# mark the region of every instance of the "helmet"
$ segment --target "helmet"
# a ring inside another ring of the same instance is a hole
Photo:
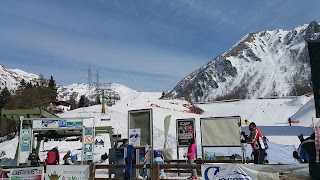
[[[158,149],[155,153],[155,157],[161,157],[161,153]]]

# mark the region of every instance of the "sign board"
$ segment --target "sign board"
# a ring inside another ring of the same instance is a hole
[[[6,169],[0,169],[0,179],[7,180],[44,180],[44,167],[27,167],[29,168],[24,168]]]
[[[49,177],[50,180],[70,180],[89,180],[89,173],[90,175],[89,169],[89,165],[85,165],[67,166],[67,167],[63,165],[48,165],[46,169],[46,177]]]
[[[135,128],[137,129],[129,129],[129,144],[135,146],[133,147],[140,146],[141,133],[141,129],[139,128]]]
[[[194,139],[195,142],[195,126],[194,119],[177,119],[177,146],[183,147],[187,147],[188,145],[188,140],[190,139]]]
[[[93,154],[94,156],[93,149],[93,144],[94,132],[94,128],[92,127],[84,127],[83,130],[83,160],[87,161],[88,160],[93,160]]]
[[[47,129],[64,129],[64,128],[68,129],[68,128],[72,129],[83,128],[83,119],[40,119],[36,120],[33,120],[33,128],[34,130]]]
[[[241,147],[240,136],[240,116],[230,116],[228,117],[218,117],[200,118],[201,136],[201,142],[203,147]]]
[[[22,129],[20,133],[19,146],[19,163],[27,163],[27,159],[31,150],[31,146],[32,130],[30,129]]]

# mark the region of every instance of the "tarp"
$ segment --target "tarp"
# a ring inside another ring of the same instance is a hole
[[[295,146],[293,145],[284,145],[275,143],[268,141],[268,151],[267,149],[269,165],[270,164],[298,164],[299,162],[295,159],[293,158],[292,153],[292,152],[296,150]],[[209,154],[213,154],[216,156],[222,156],[241,155],[241,148],[239,147],[216,147],[212,148],[205,148],[204,152]],[[246,143],[245,150],[246,156],[247,158],[251,158],[252,149],[250,145]]]

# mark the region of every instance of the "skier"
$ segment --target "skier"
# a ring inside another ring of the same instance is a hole
[[[58,146],[55,146],[54,148],[50,150],[47,154],[46,164],[49,165],[59,165],[59,159],[60,159],[59,155]]]
[[[162,155],[160,151],[158,149],[155,153],[155,157],[154,161],[160,163],[158,164],[163,164],[164,162],[162,158]],[[160,169],[159,173],[160,179],[167,179],[167,177],[165,173],[164,174],[164,169]]]
[[[187,160],[188,164],[193,164],[194,162],[196,147],[195,143],[194,145],[194,140],[193,138],[188,140],[188,150],[187,154],[182,157],[186,158],[187,156]],[[197,173],[196,169],[192,169],[194,168],[190,169],[191,173],[191,176],[187,179],[197,179],[198,177],[197,178]]]
[[[68,151],[66,155],[65,153],[65,156],[63,158],[64,162],[64,165],[72,165],[73,164],[71,158],[71,151]]]
[[[253,152],[254,160],[254,164],[262,164],[265,152],[265,148],[262,135],[261,134],[260,129],[255,126],[257,125],[253,122],[252,121],[249,125],[250,134],[248,140],[247,138],[246,143],[250,144],[252,148]]]
[[[38,166],[40,161],[39,155],[36,153],[36,149],[32,149],[32,152],[29,154],[28,159],[29,160],[31,165],[34,166]]]

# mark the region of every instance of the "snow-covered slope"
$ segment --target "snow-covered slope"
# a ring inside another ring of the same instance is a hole
[[[276,144],[289,145],[284,147],[292,150],[299,145],[299,141],[296,135],[301,133],[305,133],[305,127],[300,128],[297,126],[302,126],[309,127],[312,123],[312,115],[314,118],[314,105],[312,102],[313,97],[302,96],[291,99],[268,99],[246,100],[231,102],[220,102],[208,104],[196,104],[205,111],[202,115],[192,114],[186,112],[187,108],[185,107],[188,102],[181,100],[160,100],[161,93],[156,93],[138,92],[120,85],[115,85],[114,90],[118,92],[122,98],[113,106],[107,108],[107,114],[100,114],[101,106],[97,105],[84,108],[77,109],[60,114],[60,118],[75,117],[94,117],[95,121],[95,126],[112,126],[115,131],[123,135],[123,138],[127,137],[128,128],[128,111],[131,110],[153,108],[153,113],[154,149],[163,148],[164,140],[164,118],[168,115],[172,115],[169,129],[168,142],[167,146],[173,148],[173,155],[176,156],[176,119],[191,118],[196,118],[197,142],[201,142],[200,124],[199,119],[205,117],[215,117],[239,115],[250,121],[254,121],[258,126],[265,127],[262,132],[273,144],[275,148],[271,150],[272,154],[273,162],[279,162],[284,163],[283,159],[280,154],[274,153],[275,149],[282,147]],[[81,147],[81,142],[73,142],[77,144],[62,141],[57,143],[51,142],[43,145],[43,149],[47,150],[52,148],[57,144],[63,155],[68,150],[74,150]],[[293,124],[294,128],[290,128],[287,120],[289,117],[300,120],[298,124]],[[98,157],[110,147],[110,144],[106,143],[105,148],[97,149],[96,156]],[[278,129],[282,127],[286,129],[287,134],[275,133],[274,127],[278,127]],[[15,149],[16,145],[16,141],[10,141],[11,144],[10,149]],[[310,109],[310,114],[303,113],[299,113],[300,111],[305,112],[305,109]],[[5,158],[14,158],[14,154],[8,154]],[[85,121],[85,125],[92,125],[91,121]],[[201,149],[198,145],[198,155],[201,156]],[[111,121],[100,121],[109,117]],[[6,150],[2,148],[4,144],[2,142],[0,150]],[[108,141],[108,137],[104,137],[106,141]],[[295,160],[287,159],[291,162]],[[43,153],[42,157],[46,156]],[[5,147],[9,147],[7,144]]]

